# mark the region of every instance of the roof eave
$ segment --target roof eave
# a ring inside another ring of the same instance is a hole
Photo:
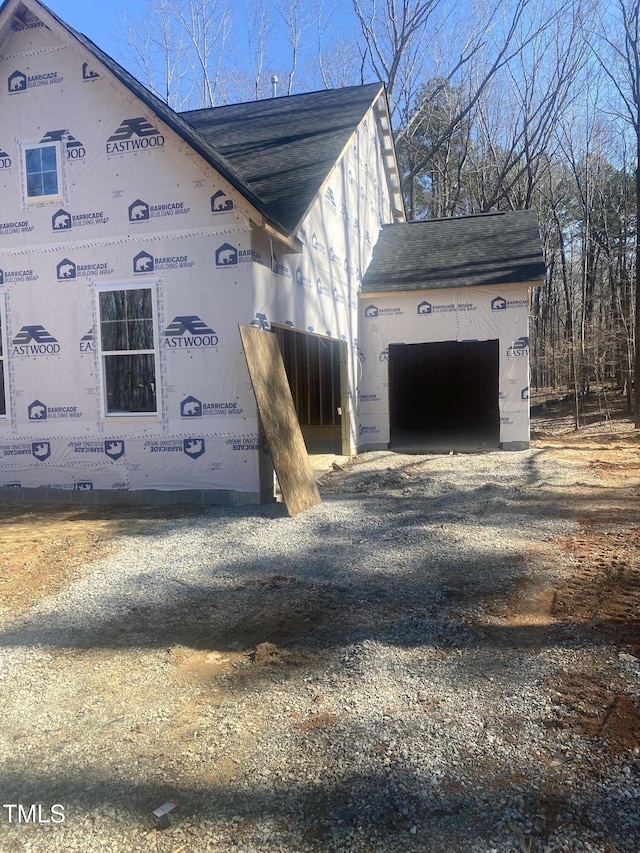
[[[153,111],[154,115],[168,126],[188,145],[222,176],[246,201],[250,209],[247,212],[250,219],[270,232],[287,246],[299,246],[299,242],[292,232],[271,216],[259,197],[254,193],[230,163],[193,128],[170,107],[138,81],[115,60],[94,43],[91,39],[75,30],[43,3],[38,0],[19,0],[25,6],[34,14],[38,15],[41,9],[49,15],[54,23],[75,40],[83,49],[100,62],[137,98]],[[7,0],[0,9],[0,13],[12,2],[19,2],[17,0]],[[299,247],[291,250],[300,251]]]
[[[364,280],[358,295],[362,298],[375,294],[377,296],[396,296],[400,293],[440,290],[449,290],[459,288],[468,288],[491,287],[497,288],[506,287],[519,287],[527,289],[544,285],[544,278],[521,281],[486,282],[465,284],[457,282],[451,284],[439,285],[432,283],[421,282],[407,286],[403,283],[395,287],[383,289],[376,289],[375,284],[367,289],[367,285]]]

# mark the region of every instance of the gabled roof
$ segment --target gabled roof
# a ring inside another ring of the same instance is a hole
[[[537,215],[534,210],[501,212],[454,218],[417,221],[383,226],[379,239],[373,251],[373,256],[362,282],[363,292],[410,290],[536,282],[544,279],[545,271]]]
[[[302,94],[186,112],[180,115],[236,167],[257,195],[263,200],[274,217],[292,232],[299,224],[314,197],[372,104],[384,92],[380,83]]]
[[[53,18],[56,22],[106,66],[132,93],[144,103],[163,121],[182,138],[211,165],[261,213],[280,230],[287,233],[282,224],[273,218],[262,200],[256,195],[236,169],[206,140],[202,137],[172,109],[157,97],[107,54],[103,51],[89,38],[75,30],[39,0],[20,0],[16,6],[26,8],[36,14],[39,8]],[[0,7],[0,18],[4,10],[15,0],[6,0]]]
[[[276,231],[286,239],[294,233],[308,207],[369,108],[377,99],[377,114],[385,135],[383,155],[391,172],[391,187],[399,217],[404,218],[388,117],[383,87],[379,83],[195,111],[178,114],[149,90],[86,36],[75,30],[39,0],[6,0],[0,6],[0,22],[6,8],[13,5],[20,15],[25,8],[35,14],[44,12],[110,70],[117,79],[223,176]]]

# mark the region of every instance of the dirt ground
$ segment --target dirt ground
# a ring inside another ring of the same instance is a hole
[[[599,476],[599,490],[581,484],[579,476],[568,499],[581,506],[578,532],[548,544],[550,557],[559,550],[572,559],[562,562],[571,567],[561,579],[534,587],[529,582],[518,585],[503,599],[490,603],[489,610],[502,625],[539,625],[568,620],[618,649],[620,655],[640,656],[640,433],[635,431],[620,399],[610,397],[603,407],[602,398],[594,397],[586,410],[580,430],[575,431],[570,402],[550,402],[532,418],[532,447],[545,449]],[[3,537],[0,558],[0,611],[18,613],[30,608],[38,599],[62,589],[83,572],[89,563],[107,554],[121,533],[139,530],[152,519],[193,514],[194,508],[109,508],[47,507],[0,502],[0,529]],[[640,746],[640,708],[637,699],[630,695],[615,672],[601,671],[587,673],[575,671],[548,686],[571,712],[563,716],[563,725],[577,727],[583,736],[606,736],[611,752]],[[589,501],[580,500],[588,491]]]

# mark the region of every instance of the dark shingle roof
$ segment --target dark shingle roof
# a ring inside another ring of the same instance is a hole
[[[53,19],[97,58],[138,98],[181,137],[213,167],[283,234],[293,234],[310,204],[360,122],[383,88],[379,83],[316,92],[228,106],[177,113],[150,91],[87,37],[74,29],[43,3],[35,0]],[[0,6],[0,14],[9,3],[5,0]]]
[[[245,179],[223,155],[188,122],[145,87],[90,39],[74,29],[44,4],[40,1],[39,5],[61,26],[102,62],[127,88],[182,138],[211,165],[261,213],[284,233],[290,233],[272,212],[267,204],[248,184]],[[0,5],[0,14],[8,4],[8,0]]]
[[[181,113],[182,117],[188,122],[236,168],[253,190],[263,201],[274,218],[292,232],[300,222],[309,205],[360,122],[382,89],[380,83],[302,94]]]
[[[544,279],[545,271],[536,211],[528,210],[384,225],[362,284],[362,291],[409,290],[531,282]]]

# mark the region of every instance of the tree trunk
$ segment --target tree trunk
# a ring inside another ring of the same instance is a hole
[[[636,428],[640,428],[640,237],[636,226],[635,269],[635,321],[634,325],[635,339],[634,378],[634,388],[633,398],[634,402],[634,424]],[[640,132],[637,139],[636,182],[636,222],[640,214]],[[638,122],[637,127],[640,131],[640,104],[638,104]]]

